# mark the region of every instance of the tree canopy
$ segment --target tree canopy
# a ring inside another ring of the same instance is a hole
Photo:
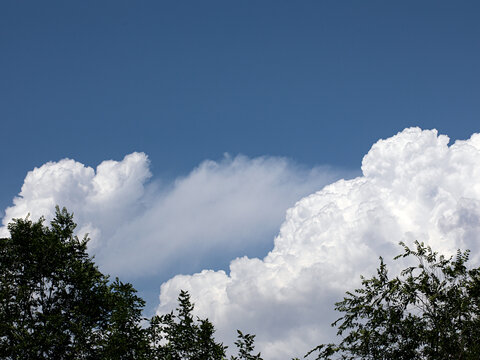
[[[214,331],[213,325],[206,319],[194,319],[192,312],[195,306],[191,303],[189,294],[182,290],[178,298],[179,304],[176,310],[176,313],[172,312],[161,316],[156,316],[151,319],[149,331],[149,339],[152,345],[152,354],[154,359],[170,359],[174,360],[189,359],[209,360],[210,359],[224,359],[226,347],[223,344],[215,342],[213,337]]]
[[[480,359],[480,353],[480,268],[468,269],[469,251],[458,251],[455,257],[446,258],[422,243],[416,242],[414,250],[402,243],[404,251],[394,259],[415,257],[417,264],[403,270],[399,276],[389,278],[387,267],[382,258],[376,276],[368,279],[362,277],[362,287],[352,292],[347,292],[345,298],[336,304],[336,309],[344,315],[331,325],[338,327],[338,335],[344,337],[339,344],[321,344],[308,354],[317,353],[317,359]]]
[[[135,291],[131,285],[121,283],[118,279],[110,284],[108,277],[101,273],[86,252],[88,237],[81,239],[74,235],[75,224],[72,215],[65,210],[58,209],[50,227],[43,225],[44,219],[34,222],[28,219],[17,219],[8,225],[11,237],[0,240],[0,279],[1,283],[0,298],[0,357],[8,359],[68,359],[131,358],[130,353],[141,354],[142,341],[137,341],[142,331],[139,322],[144,302],[135,295]],[[118,351],[122,351],[123,356],[117,357]]]

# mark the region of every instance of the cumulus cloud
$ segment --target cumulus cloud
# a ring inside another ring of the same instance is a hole
[[[103,271],[130,279],[162,274],[191,273],[206,267],[220,268],[227,265],[231,258],[244,255],[265,254],[284,217],[285,210],[299,198],[338,178],[341,174],[326,167],[304,168],[286,159],[275,157],[262,157],[251,159],[244,156],[231,157],[227,155],[220,161],[204,161],[187,175],[170,183],[156,179],[150,180],[149,161],[144,153],[133,153],[118,161],[109,160],[103,162],[94,169],[70,159],[47,163],[29,172],[26,177],[20,193],[13,201],[13,206],[7,209],[0,235],[7,236],[6,225],[13,218],[24,217],[28,212],[34,220],[42,215],[51,220],[56,203],[75,213],[75,219],[79,226],[79,233],[88,232],[92,240],[88,248]]]
[[[216,324],[221,339],[231,344],[237,328],[257,334],[257,346],[267,360],[301,356],[319,343],[331,341],[335,335],[329,324],[338,316],[333,312],[334,302],[341,299],[344,292],[360,286],[359,275],[372,275],[378,264],[378,256],[382,255],[388,260],[400,252],[399,240],[410,244],[415,240],[424,241],[440,252],[453,254],[457,248],[472,249],[472,263],[479,265],[480,258],[480,134],[474,134],[469,140],[456,142],[449,147],[449,137],[438,134],[436,130],[423,131],[418,128],[410,128],[390,138],[376,142],[362,161],[363,175],[351,180],[339,180],[302,199],[287,211],[286,219],[274,241],[273,248],[264,259],[240,257],[231,262],[229,272],[206,270],[190,276],[181,274],[161,285],[159,314],[174,308],[179,289],[189,290],[196,305],[198,314],[209,318]]]
[[[101,232],[105,230],[111,233],[115,226],[129,219],[142,209],[145,190],[145,182],[151,177],[147,155],[141,153],[132,153],[119,162],[110,160],[102,162],[95,170],[71,159],[64,159],[57,162],[49,162],[29,172],[26,177],[18,197],[13,199],[13,206],[7,208],[2,222],[4,226],[0,230],[2,236],[8,235],[6,225],[14,218],[22,218],[29,214],[33,220],[43,216],[48,220],[52,219],[56,204],[67,207],[71,211],[75,211],[75,219],[80,226],[80,232],[89,232],[94,241],[101,239]]]

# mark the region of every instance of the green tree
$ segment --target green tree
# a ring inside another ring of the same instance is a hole
[[[109,286],[110,294],[110,311],[108,325],[105,332],[105,342],[102,354],[102,359],[116,360],[145,359],[149,358],[150,348],[150,344],[148,343],[147,332],[141,325],[143,319],[142,312],[145,305],[145,301],[136,295],[136,291],[131,284],[122,282],[118,278]]]
[[[214,325],[207,319],[194,318],[193,313],[194,305],[190,300],[190,295],[185,291],[181,291],[178,298],[179,304],[175,312],[159,316],[155,316],[150,320],[149,335],[149,341],[152,346],[152,358],[157,359],[180,360],[186,359],[205,360],[221,360],[225,358],[225,351],[226,347],[221,343],[217,343],[214,338]]]
[[[96,358],[100,350],[99,342],[105,319],[108,314],[108,293],[107,278],[100,273],[86,253],[87,238],[80,240],[73,234],[75,226],[71,216],[64,208],[61,212],[57,207],[56,216],[49,228],[43,225],[43,218],[36,222],[26,219],[17,219],[8,225],[11,237],[0,240],[0,252],[1,256],[0,271],[1,290],[0,297],[0,357],[8,359],[53,359]]]
[[[254,341],[255,335],[248,334],[244,334],[239,330],[237,330],[237,334],[238,338],[235,344],[238,350],[238,356],[232,356],[230,360],[262,360],[260,353],[256,354],[257,355],[252,354],[254,350]]]
[[[150,325],[148,329],[148,342],[152,345],[151,359],[180,360],[226,360],[226,349],[228,348],[221,343],[217,343],[214,338],[214,334],[215,330],[213,324],[207,319],[194,318],[192,313],[195,305],[191,302],[189,293],[182,290],[179,295],[178,300],[178,306],[176,311],[160,316],[154,316],[150,321]],[[262,360],[259,352],[257,355],[252,354],[254,347],[254,341],[255,335],[245,334],[238,330],[237,331],[238,338],[235,344],[238,350],[238,356],[231,356],[231,360]]]
[[[0,359],[126,359],[141,358],[145,353],[145,341],[141,342],[143,330],[139,326],[140,316],[144,301],[135,296],[135,291],[131,285],[116,281],[110,285],[107,277],[100,272],[86,252],[88,237],[81,239],[74,235],[75,224],[72,216],[65,209],[61,210],[57,206],[55,218],[49,227],[43,225],[44,219],[34,222],[28,219],[17,219],[9,224],[10,238],[0,239]]]
[[[440,256],[422,243],[416,242],[414,250],[401,243],[405,252],[394,259],[415,256],[418,265],[406,268],[399,276],[389,279],[386,265],[381,257],[376,276],[368,279],[362,277],[362,287],[353,292],[347,292],[345,298],[336,304],[335,309],[344,315],[331,325],[338,327],[338,335],[344,337],[339,344],[324,344],[320,345],[307,354],[317,353],[317,359],[480,359],[480,353],[480,279],[480,268],[467,269],[469,251],[458,251],[455,257],[447,258]]]

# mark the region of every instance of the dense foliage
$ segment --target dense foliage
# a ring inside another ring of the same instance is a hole
[[[344,299],[336,304],[336,310],[345,314],[333,324],[338,327],[338,334],[344,338],[339,344],[322,344],[309,353],[318,352],[318,359],[480,359],[480,268],[468,269],[466,265],[469,257],[469,252],[458,251],[455,258],[447,258],[440,256],[422,243],[416,242],[416,249],[411,249],[402,243],[405,252],[394,259],[412,256],[416,258],[418,264],[402,271],[399,277],[389,278],[386,266],[382,258],[376,276],[369,279],[362,278],[362,288],[347,293]]]
[[[1,261],[0,268],[1,291],[0,296],[0,357],[15,359],[54,358],[60,359],[95,358],[103,351],[105,343],[105,332],[110,324],[111,310],[110,288],[106,277],[100,273],[86,253],[86,239],[81,240],[73,236],[74,224],[71,216],[66,211],[58,212],[49,229],[43,225],[41,220],[34,223],[27,219],[19,219],[7,225],[12,237],[1,239],[0,246]]]
[[[179,303],[177,310],[177,315],[173,312],[162,316],[155,316],[151,321],[149,332],[153,358],[158,359],[225,359],[225,347],[220,343],[216,343],[213,337],[214,331],[213,325],[207,319],[199,319],[195,320],[192,314],[193,306],[188,293],[181,291],[178,299]]]
[[[75,225],[72,214],[57,208],[56,215],[50,226],[45,226],[43,218],[35,223],[28,219],[16,219],[8,225],[11,237],[0,240],[0,358],[25,360],[36,359],[119,359],[220,360],[226,358],[226,347],[214,339],[214,326],[206,319],[193,318],[193,307],[189,294],[182,291],[178,297],[179,305],[175,312],[150,319],[142,319],[142,311],[145,304],[131,284],[123,283],[117,279],[112,282],[100,272],[86,252],[88,238],[79,239],[74,234]],[[251,355],[253,348],[253,335],[239,333],[239,356],[231,359],[260,359],[259,355]]]

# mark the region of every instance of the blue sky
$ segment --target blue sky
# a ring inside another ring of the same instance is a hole
[[[10,204],[27,171],[48,161],[69,157],[93,166],[105,158],[119,159],[131,151],[145,151],[151,159],[153,173],[172,176],[186,172],[206,158],[217,159],[225,152],[250,156],[277,155],[290,157],[303,164],[330,164],[358,169],[362,157],[376,139],[392,135],[408,126],[434,127],[453,138],[465,138],[478,129],[480,84],[480,25],[478,21],[479,5],[473,1],[409,1],[395,2],[373,1],[260,1],[192,1],[170,2],[87,1],[77,2],[47,1],[4,1],[0,6],[0,102],[0,160],[4,169],[0,182],[2,208]]]
[[[480,4],[475,1],[150,1],[115,1],[1,1],[0,6],[0,185],[0,212],[1,216],[25,183],[24,202],[16,205],[11,214],[40,211],[46,203],[59,203],[74,211],[83,229],[104,240],[95,256],[111,273],[124,272],[146,298],[151,311],[158,303],[159,286],[177,273],[190,274],[207,268],[227,270],[231,260],[240,255],[264,257],[271,248],[287,211],[296,201],[338,179],[359,176],[362,159],[377,140],[389,138],[408,127],[435,128],[452,139],[467,139],[480,128]],[[141,245],[145,250],[129,263],[135,248],[121,233],[132,235],[144,228]],[[164,265],[144,260],[157,251]],[[155,246],[156,232],[169,241]],[[106,252],[118,251],[118,258],[107,258]],[[430,138],[430,133],[415,134],[419,139]],[[36,167],[41,169],[26,179],[26,174]],[[202,239],[201,246],[195,242],[195,233]],[[188,258],[170,255],[184,252]],[[76,162],[58,162],[67,157]],[[101,163],[112,158],[117,163]]]

